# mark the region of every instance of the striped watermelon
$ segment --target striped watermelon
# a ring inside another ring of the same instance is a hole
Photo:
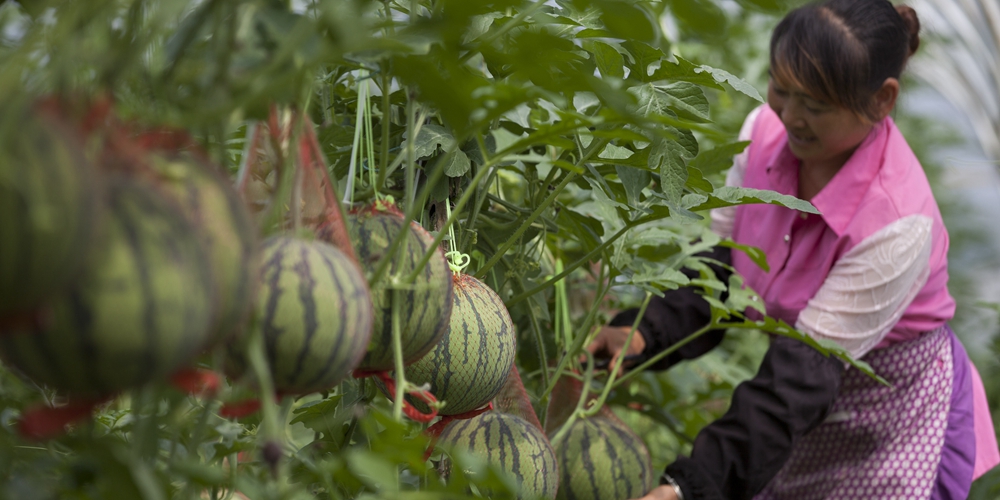
[[[327,243],[283,236],[266,239],[262,246],[261,285],[257,299],[257,327],[261,330],[276,389],[281,392],[298,394],[325,390],[340,382],[354,369],[364,354],[371,336],[373,320],[371,299],[363,276],[357,266],[338,249]]]
[[[205,251],[192,226],[179,207],[153,187],[130,178],[111,176],[108,180],[107,211],[104,230],[79,280],[72,289],[51,302],[51,321],[32,330],[14,329],[0,334],[0,354],[5,362],[37,382],[75,394],[88,395],[106,395],[165,376],[191,360],[208,337],[214,316],[213,286]]]
[[[160,176],[166,189],[176,198],[197,229],[209,253],[212,273],[220,299],[218,321],[208,342],[212,344],[239,333],[245,323],[253,304],[253,297],[256,283],[251,277],[251,270],[256,268],[255,254],[257,240],[251,218],[248,211],[227,179],[220,174],[215,166],[194,155],[179,155],[169,158],[153,155],[150,159],[154,169]]]
[[[519,417],[495,411],[488,411],[470,419],[453,421],[446,426],[438,440],[439,445],[449,446],[453,449],[467,450],[474,455],[479,457],[514,480],[520,489],[519,499],[554,499],[559,488],[557,462],[551,446],[541,430]],[[439,470],[447,478],[451,465],[449,460],[443,460]]]
[[[446,404],[440,411],[440,415],[456,415],[476,409],[488,403],[502,388],[515,361],[516,347],[516,336],[510,316],[500,297],[490,288],[472,276],[462,274],[453,276],[454,291],[449,328],[441,340],[432,351],[405,369],[407,380],[419,385],[428,383],[433,394]],[[430,410],[418,400],[410,401],[423,412]]]
[[[404,363],[409,364],[422,357],[435,346],[447,330],[453,298],[452,274],[442,252],[436,252],[411,286],[407,286],[403,294],[405,319],[401,329]],[[362,268],[372,269],[385,254],[392,239],[403,229],[403,216],[395,209],[383,210],[372,207],[353,212],[347,216],[348,229]],[[372,339],[360,368],[366,371],[390,370],[394,367],[392,344],[391,301],[392,292],[387,279],[373,287],[371,295],[375,310],[375,320]],[[411,273],[433,241],[433,237],[418,224],[413,223],[407,229],[409,233],[390,267],[389,276],[405,276]]]
[[[555,448],[560,471],[560,487],[558,500],[599,500],[640,498],[653,488],[655,478],[649,453],[641,439],[618,418],[599,415],[593,417],[577,419],[560,441],[552,444]]]
[[[10,118],[23,113],[10,109],[0,109],[0,113],[4,118],[0,135],[0,254],[0,317],[32,309],[57,292],[65,291],[81,270],[98,225],[100,204],[100,183],[84,156],[82,144],[70,131],[46,116],[25,114],[20,120]]]

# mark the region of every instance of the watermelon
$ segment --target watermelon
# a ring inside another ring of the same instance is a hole
[[[217,323],[209,340],[210,344],[225,340],[241,332],[252,306],[256,282],[252,278],[252,270],[256,269],[255,253],[257,242],[255,231],[250,214],[226,178],[220,174],[215,166],[198,156],[177,154],[169,158],[153,154],[150,159],[166,190],[176,198],[194,224],[209,253],[212,274],[219,296]]]
[[[20,119],[10,118],[22,114],[12,109],[0,109],[0,114],[6,118],[0,131],[0,256],[0,317],[28,312],[40,305],[43,300],[67,289],[85,265],[87,250],[91,248],[100,218],[100,183],[90,163],[86,160],[80,140],[70,130],[46,115],[25,113]]]
[[[74,394],[104,396],[168,375],[191,360],[209,335],[214,315],[214,291],[206,253],[191,224],[179,207],[156,188],[135,179],[113,175],[108,177],[107,214],[102,234],[79,279],[71,289],[49,303],[49,321],[29,327],[16,327],[0,334],[0,355],[3,361],[34,381]]]
[[[456,415],[476,409],[488,403],[502,388],[514,364],[516,351],[516,336],[510,316],[500,297],[491,289],[471,275],[454,275],[454,292],[449,327],[441,340],[432,351],[405,369],[407,380],[419,385],[427,383],[438,400],[447,402],[438,414],[445,415]],[[425,413],[430,409],[418,401],[412,400],[412,404]]]
[[[576,419],[570,429],[559,442],[554,443],[560,474],[559,500],[590,500],[629,499],[642,497],[653,488],[655,476],[647,448],[638,436],[622,422],[616,418],[599,414],[593,417]]]
[[[448,424],[439,436],[438,445],[467,451],[479,457],[512,479],[520,490],[519,499],[554,499],[559,488],[557,462],[552,448],[541,430],[520,417],[495,411],[488,411],[470,419],[455,420]],[[440,469],[442,476],[448,477],[452,463],[446,459],[441,462]]]
[[[437,344],[447,330],[453,298],[452,274],[442,252],[437,251],[417,276],[414,284],[404,285],[402,310],[406,314],[401,327],[404,364],[409,364],[421,358]],[[382,210],[372,207],[352,212],[347,218],[348,227],[361,267],[372,270],[386,253],[395,235],[404,230],[403,218],[397,209]],[[375,310],[375,323],[371,342],[359,368],[366,371],[382,371],[394,368],[394,357],[392,347],[391,299],[393,290],[390,285],[391,277],[372,287],[371,294]],[[434,238],[418,224],[412,223],[406,229],[408,234],[389,269],[389,276],[406,276],[412,273],[418,262],[431,246]]]
[[[276,390],[286,393],[301,394],[325,390],[339,383],[353,370],[364,355],[371,336],[373,320],[372,302],[363,276],[357,266],[338,249],[324,242],[276,235],[263,242],[261,253],[260,288],[257,299],[257,327],[261,331]]]

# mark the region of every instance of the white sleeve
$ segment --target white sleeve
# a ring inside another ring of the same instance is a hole
[[[896,324],[929,277],[932,218],[922,215],[911,215],[894,222],[865,239],[836,262],[823,284],[798,317],[796,328],[816,337],[833,340],[850,352],[856,358],[860,358],[883,340]]]
[[[731,237],[735,218],[736,206],[714,209],[710,211],[711,221],[711,230],[723,238]],[[726,185],[739,187],[743,185],[743,181],[747,166],[747,159],[748,151],[746,150],[734,156],[734,162],[727,174]],[[754,124],[764,105],[761,105],[749,113],[740,130],[737,141],[747,141],[751,139]]]

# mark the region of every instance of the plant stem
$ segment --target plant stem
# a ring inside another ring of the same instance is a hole
[[[476,188],[490,168],[484,165],[471,180],[469,185],[465,190],[446,221],[439,230],[437,234],[425,253],[414,267],[414,269],[407,278],[407,283],[411,282],[418,275],[424,272],[425,267],[429,261],[438,251],[438,246],[447,233],[448,229],[452,228],[468,201],[475,194]]]
[[[153,387],[145,387],[147,388],[137,389],[133,395],[132,404],[133,415],[137,416],[137,421],[133,435],[133,447],[138,459],[144,459],[148,457],[153,446],[150,446],[149,441],[156,442],[155,432],[156,424],[158,418],[157,399],[152,396]],[[149,409],[153,407],[150,413],[146,415],[142,414]]]
[[[570,415],[550,441],[553,446],[557,446],[565,436],[571,427],[580,416],[588,399],[590,385],[593,379],[594,365],[594,361],[593,357],[589,351],[585,351],[587,362],[587,367],[584,376],[581,393],[574,411]]]
[[[524,233],[535,221],[540,216],[543,211],[548,209],[556,199],[564,188],[576,177],[575,173],[570,172],[564,178],[555,188],[552,192],[521,225],[509,239],[501,245],[496,252],[477,273],[475,277],[482,279],[486,272],[495,265],[520,238]]]
[[[545,192],[546,188],[553,183],[560,169],[557,167],[553,166],[542,183],[538,195],[540,196],[541,193]]]
[[[534,309],[537,304],[529,304],[530,314],[528,315],[531,323],[531,328],[536,346],[543,383],[543,387],[548,387],[550,383],[547,365],[548,361],[548,356],[538,319],[538,315],[534,314]],[[516,280],[512,282],[514,287],[518,287],[522,289],[520,282]]]
[[[349,164],[347,185],[345,188],[344,203],[349,204],[353,204],[354,181],[357,176],[357,169],[359,164],[363,164],[364,155],[360,147],[363,128],[363,94],[367,87],[367,82],[364,83],[365,87],[362,87],[362,80],[367,76],[367,70],[361,69],[359,73],[357,85],[357,96],[355,122],[355,127]]]
[[[291,204],[292,218],[292,226],[293,230],[296,234],[300,231],[302,224],[302,212],[301,208],[302,198],[302,189],[303,177],[302,166],[291,161],[291,166],[294,170]]]
[[[415,131],[416,127],[415,114],[415,104],[408,90],[407,93],[407,105],[406,109],[407,117],[407,130],[413,134],[407,142],[405,152],[406,156],[405,177],[405,191],[404,196],[405,202],[405,206],[409,207],[413,204],[415,196],[415,170],[416,166],[415,149]],[[388,167],[384,170],[388,171]]]
[[[388,171],[386,167],[389,163],[388,158],[389,154],[390,114],[390,93],[391,79],[387,71],[383,68],[381,75],[381,89],[382,97],[381,101],[382,111],[381,124],[380,150],[379,163],[384,167],[379,170],[378,184],[381,189],[384,185]],[[386,6],[387,15],[389,15],[388,8]]]
[[[520,238],[523,234],[535,221],[539,216],[553,204],[562,191],[576,176],[576,172],[568,172],[548,196],[532,213],[507,241],[503,243],[497,251],[477,273],[475,277],[481,279],[489,269],[491,269]],[[609,142],[608,138],[599,140],[595,138],[581,157],[577,164],[581,165],[588,160],[594,154],[600,151]]]
[[[508,308],[558,282],[577,269],[590,262],[599,254],[634,226],[627,224],[623,228],[589,252],[584,256],[568,266],[561,272],[529,290],[513,297],[505,302]]]
[[[539,399],[544,401],[551,393],[554,389],[560,377],[566,373],[567,366],[573,357],[583,348],[583,344],[589,335],[580,335],[575,340],[573,344],[569,348],[565,350],[562,356],[554,374],[544,392]],[[590,355],[589,351],[584,351],[585,355]]]
[[[256,380],[260,393],[263,436],[266,439],[280,440],[282,434],[283,423],[279,423],[275,390],[266,358],[263,338],[259,329],[250,327],[246,355],[252,372]]]
[[[573,332],[569,309],[565,278],[556,283],[556,314],[563,331],[556,331],[557,339],[560,335],[563,341],[561,345],[565,346],[573,343]],[[562,274],[563,268],[562,259],[556,259],[555,271]]]
[[[623,384],[665,357],[679,349],[690,342],[711,330],[726,327],[710,321],[707,325],[655,355],[614,382],[614,388]],[[637,317],[641,318],[641,314]]]
[[[491,169],[490,176],[481,184],[476,187],[477,195],[476,201],[472,207],[466,223],[466,229],[462,236],[459,248],[464,249],[468,247],[469,243],[469,239],[474,232],[478,220],[478,216],[484,200],[489,193],[488,187],[491,181],[497,174],[498,169]],[[483,158],[487,157],[488,152],[481,134],[477,134],[476,139],[480,149],[481,154]],[[482,165],[477,168],[484,168]]]
[[[396,421],[402,421],[402,412],[405,395],[405,388],[406,382],[403,357],[401,335],[401,305],[403,300],[402,291],[398,289],[392,289],[392,296],[391,314],[392,324],[392,336],[394,359],[395,364],[396,388],[393,404],[393,416]]]
[[[248,176],[252,176],[251,167],[255,162],[256,151],[255,147],[259,137],[259,130],[257,121],[251,121],[247,126],[246,137],[242,153],[240,164],[234,184],[237,190],[242,190],[245,186]]]
[[[580,334],[575,337],[573,345],[565,351],[550,381],[545,385],[546,389],[540,399],[543,403],[549,396],[554,389],[560,377],[566,374],[566,367],[576,354],[590,338],[593,331],[593,323],[596,318],[599,309],[598,305],[602,302],[606,294],[611,287],[610,283],[603,285],[605,280],[604,271],[604,266],[602,265],[598,283],[601,284],[600,290],[596,295],[595,301],[588,314],[580,327]],[[592,332],[588,335],[584,332]]]
[[[616,358],[608,379],[601,394],[590,408],[584,411],[584,416],[592,416],[597,414],[603,406],[612,388],[615,387],[615,381],[621,370],[626,352],[621,352]],[[652,294],[647,292],[643,302],[639,309],[638,314],[634,321],[626,338],[624,346],[629,346],[632,339],[651,299]]]
[[[435,162],[432,171],[419,195],[413,205],[406,207],[404,214],[403,227],[407,227],[414,218],[419,206],[423,206],[430,194],[432,188],[444,173],[444,165],[457,150],[460,140],[456,140]],[[385,254],[378,263],[369,281],[370,286],[374,287],[384,278],[403,241],[407,239],[408,231],[399,231],[393,238],[389,245]]]
[[[648,216],[629,222],[617,232],[585,255],[567,267],[563,272],[558,274],[529,290],[513,297],[505,302],[508,308],[519,302],[552,285],[575,270],[591,261],[600,253],[622,236],[629,230],[643,224],[664,218],[669,217],[669,215],[658,215],[656,216]]]

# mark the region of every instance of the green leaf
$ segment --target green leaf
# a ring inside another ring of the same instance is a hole
[[[739,4],[745,8],[770,13],[780,13],[788,9],[789,6],[787,1],[777,0],[736,0]]]
[[[584,39],[589,38],[613,38],[613,34],[609,30],[590,28],[586,28],[576,33],[576,38]]]
[[[172,471],[178,473],[197,484],[210,487],[224,485],[227,480],[227,473],[220,467],[215,467],[205,464],[193,461],[177,461],[171,465]]]
[[[667,202],[673,205],[680,205],[687,179],[687,151],[676,141],[660,138],[653,143],[649,158],[650,168],[659,172],[660,178],[661,190]]]
[[[393,492],[398,491],[398,482],[397,465],[381,454],[360,448],[350,448],[348,452],[348,465],[352,473],[361,481],[372,489]]]
[[[456,151],[451,157],[447,164],[444,167],[445,174],[450,177],[459,177],[467,173],[471,167],[471,163],[469,158],[463,151]]]
[[[792,196],[780,194],[772,191],[730,186],[723,186],[706,196],[701,197],[704,199],[695,205],[685,204],[687,208],[693,211],[698,211],[728,206],[765,203],[778,205],[808,213],[819,214],[818,210],[810,203]],[[697,198],[690,198],[696,201]]]
[[[746,81],[724,70],[705,65],[701,65],[696,70],[697,73],[707,73],[711,75],[716,82],[720,83],[724,82],[730,85],[733,89],[746,95],[763,104],[764,100],[756,89]]]
[[[441,48],[434,47],[428,55],[410,55],[402,57],[393,57],[389,63],[399,81],[415,90],[420,100],[434,107],[445,122],[455,130],[464,130],[478,122],[489,119],[491,115],[480,107],[475,96],[485,88],[491,88],[491,82],[481,75],[471,71],[468,66],[460,63],[456,55]],[[503,110],[498,107],[493,111],[501,113]]]
[[[294,416],[290,422],[292,424],[300,423],[307,428],[315,432],[329,436],[333,434],[342,432],[341,428],[346,419],[343,415],[337,417],[337,410],[344,395],[336,395],[325,399],[306,403],[292,412]]]
[[[601,11],[593,6],[589,1],[583,2],[576,0],[556,0],[548,3],[554,3],[559,5],[561,14],[571,19],[580,25],[590,28],[599,28],[603,26],[601,19]]]
[[[585,40],[582,47],[594,56],[598,69],[604,77],[609,77],[624,78],[624,57],[613,46],[601,41]]]
[[[646,81],[664,80],[685,81],[707,87],[725,90],[721,83],[727,83],[731,88],[752,98],[759,102],[764,102],[758,91],[746,81],[737,77],[726,71],[705,65],[696,65],[674,54],[675,61],[663,60],[658,68]]]
[[[751,309],[758,311],[762,315],[766,314],[765,306],[759,295],[753,290],[748,287],[744,286],[744,281],[740,275],[735,273],[730,276],[728,284],[729,295],[728,295],[724,306],[731,311],[744,311]]]
[[[718,244],[722,246],[742,251],[757,265],[766,272],[770,270],[769,265],[766,259],[766,254],[760,249],[756,247],[745,245],[743,245],[727,239],[728,240],[721,240]]]
[[[609,144],[599,154],[597,158],[615,160],[621,160],[628,159],[635,154],[630,149],[610,144]]]
[[[696,279],[691,279],[689,284],[699,286],[705,289],[720,291],[727,291],[727,285],[716,279],[708,279],[698,278]]]
[[[613,129],[596,129],[589,132],[593,137],[621,140],[627,142],[644,142],[649,141],[647,137],[632,130],[625,128],[615,128]]]
[[[710,192],[714,190],[714,187],[711,182],[704,178],[701,171],[688,164],[687,169],[688,174],[686,182],[686,186],[692,190],[704,192]]]
[[[639,206],[642,191],[649,185],[651,177],[648,171],[632,167],[621,165],[616,165],[615,167],[620,181],[625,189],[629,205],[635,207]]]
[[[618,0],[597,0],[597,5],[604,11],[601,17],[606,28],[619,38],[647,41],[652,41],[656,38],[656,34],[651,17],[642,9],[638,7],[639,4],[631,2]]]
[[[495,151],[504,151],[524,138],[524,136],[515,134],[504,128],[497,128],[490,131],[490,136],[492,137],[495,144]]]
[[[586,248],[596,248],[601,244],[604,230],[600,222],[593,218],[576,212],[572,210],[560,210],[558,218],[560,230],[566,229],[575,236],[578,241]]]
[[[630,57],[627,64],[631,72],[630,77],[642,81],[649,81],[648,71],[650,66],[655,63],[659,63],[665,56],[662,50],[656,48],[644,43],[629,39],[620,44],[626,50]]]
[[[717,146],[711,149],[701,151],[695,159],[691,162],[690,166],[699,170],[705,175],[716,173],[728,168],[732,165],[734,156],[743,152],[750,143],[750,141],[740,141]]]
[[[652,147],[647,147],[633,153],[632,155],[622,158],[610,158],[606,159],[599,156],[593,163],[595,164],[624,165],[643,169],[650,170],[649,156],[652,149]]]
[[[626,225],[621,216],[619,210],[628,211],[629,207],[609,197],[602,188],[599,182],[588,177],[585,180],[590,184],[591,188],[589,199],[574,206],[569,207],[569,209],[586,216],[592,217],[601,222],[605,235],[612,234]]]
[[[719,325],[731,328],[751,328],[796,339],[812,347],[825,356],[832,356],[843,361],[860,370],[877,381],[887,386],[893,386],[889,382],[874,372],[871,366],[866,362],[854,359],[846,350],[834,342],[827,339],[816,339],[809,335],[797,330],[782,320],[769,317],[756,321],[747,320],[742,323]]]
[[[672,0],[670,4],[671,10],[681,25],[693,31],[702,37],[714,38],[719,39],[725,35],[728,21],[725,14],[719,6],[706,0]]]
[[[481,15],[475,16],[471,18],[466,32],[464,36],[464,43],[470,43],[488,32],[495,20],[503,18],[503,14],[499,12],[492,12]]]
[[[678,270],[660,265],[654,265],[645,262],[641,262],[636,266],[637,268],[633,274],[627,277],[626,283],[654,290],[656,295],[663,297],[662,290],[673,290],[690,284],[690,280],[685,274]]]
[[[650,75],[643,80],[646,81],[670,80],[675,81],[684,81],[719,90],[726,90],[716,80],[712,75],[703,71],[699,71],[700,67],[690,62],[679,56],[674,55],[675,61],[662,60],[658,68]]]
[[[417,158],[426,158],[437,154],[438,148],[447,149],[455,144],[455,138],[448,129],[439,125],[431,124],[424,124],[420,129],[416,137],[413,141],[414,152]],[[409,131],[403,133],[404,140],[400,148],[405,151],[409,146],[410,139],[408,138]]]
[[[665,85],[654,85],[655,89],[659,90],[666,99],[667,105],[676,112],[680,117],[703,123],[710,122],[709,109],[709,103],[702,88],[697,85],[687,82],[675,82]]]
[[[668,97],[654,85],[650,83],[636,86],[629,89],[629,92],[636,96],[637,104],[635,112],[641,116],[650,116],[661,115],[665,113],[669,113],[670,102]]]
[[[681,250],[675,244],[680,237],[677,233],[665,228],[647,225],[638,227],[636,231],[630,231],[627,236],[627,244],[629,247],[636,248],[644,246],[653,247],[656,249],[657,262],[675,255]]]

